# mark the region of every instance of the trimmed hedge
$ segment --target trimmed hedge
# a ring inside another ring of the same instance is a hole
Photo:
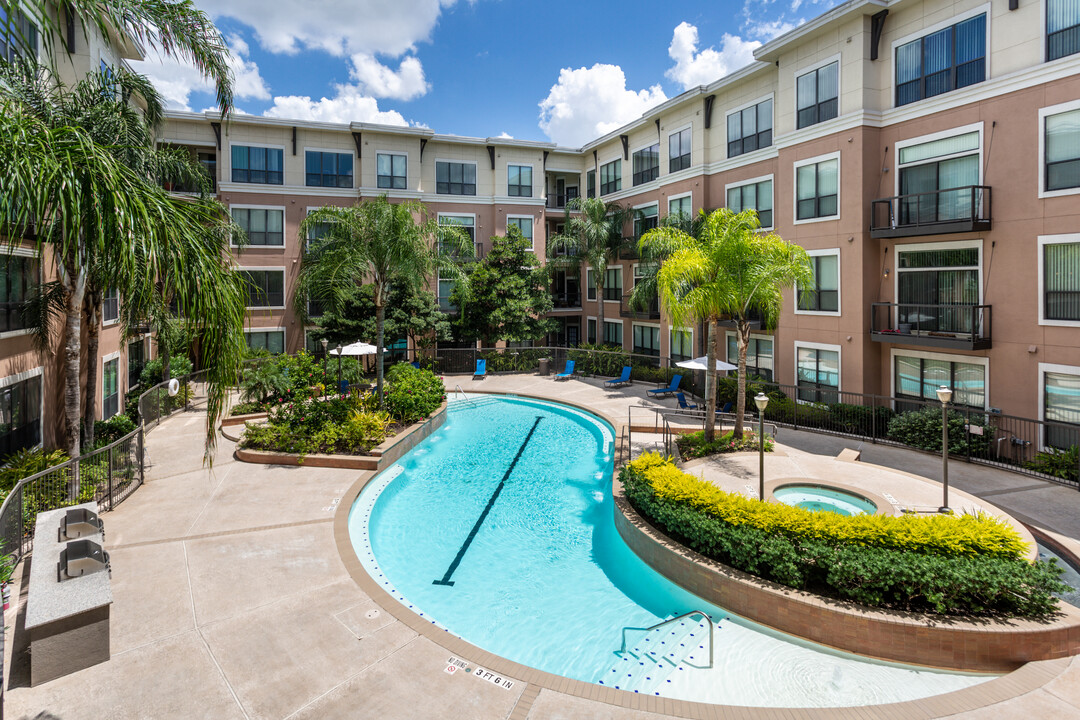
[[[677,541],[727,565],[786,586],[875,607],[934,614],[1039,617],[1056,611],[1055,594],[1066,587],[1057,579],[1062,570],[1054,563],[1027,563],[1021,556],[1025,545],[1011,527],[986,516],[920,517],[840,516],[742,498],[684,473],[656,453],[646,453],[622,469],[620,476],[628,499],[637,511]]]
[[[685,460],[695,459],[711,455],[747,451],[759,451],[759,443],[756,433],[747,429],[741,439],[735,439],[733,431],[716,436],[712,442],[705,442],[703,430],[678,436],[676,440],[681,456]],[[774,451],[774,441],[766,436],[764,444],[764,452],[770,452]]]
[[[406,363],[399,363],[391,367],[386,377],[389,388],[386,392],[386,406],[392,416],[404,425],[427,418],[439,407],[446,398],[446,391],[441,377],[426,369],[417,369]]]

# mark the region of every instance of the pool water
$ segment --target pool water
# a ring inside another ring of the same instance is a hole
[[[518,398],[482,398],[452,403],[443,426],[365,487],[350,512],[349,525],[354,548],[370,575],[398,600],[440,628],[486,650],[528,666],[580,680],[683,699],[739,705],[825,707],[903,701],[971,686],[990,678],[871,662],[783,635],[734,616],[670,583],[637,558],[614,528],[610,478],[615,448],[611,426],[594,416],[562,405]],[[715,665],[705,670],[707,624],[694,622],[676,631],[628,631],[628,649],[642,653],[650,639],[678,646],[678,655],[664,672],[626,681],[624,670],[638,658],[619,653],[624,626],[643,628],[694,609],[709,613],[713,626]]]
[[[1061,599],[1075,606],[1080,607],[1080,573],[1074,566],[1051,549],[1039,543],[1038,548],[1039,559],[1045,561],[1055,560],[1058,566],[1063,568],[1063,572],[1059,579],[1071,589],[1057,596]]]
[[[865,498],[840,490],[811,485],[788,485],[776,489],[773,494],[776,499],[783,503],[812,511],[827,511],[846,516],[877,513],[877,505]]]

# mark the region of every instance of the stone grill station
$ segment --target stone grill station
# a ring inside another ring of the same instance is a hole
[[[107,553],[103,550],[104,534],[96,503],[91,502],[39,514],[36,521],[25,624],[30,643],[31,685],[35,686],[105,661],[110,659],[110,607],[112,602],[111,577]]]

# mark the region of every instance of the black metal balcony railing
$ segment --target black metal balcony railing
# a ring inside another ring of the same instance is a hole
[[[871,340],[910,345],[974,350],[991,348],[991,305],[947,304],[871,303]]]
[[[751,310],[748,314],[748,321],[752,330],[760,330],[763,325],[763,320],[759,311],[755,310]],[[737,327],[737,324],[735,320],[731,318],[724,318],[717,322],[720,327]]]
[[[660,309],[658,299],[654,298],[647,306],[641,307],[636,307],[630,303],[631,294],[626,294],[622,296],[620,308],[620,316],[627,318],[640,319],[660,319]]]
[[[991,188],[987,186],[966,186],[956,188],[884,198],[872,201],[870,230],[872,238],[892,238],[991,230]]]
[[[555,292],[552,294],[553,300],[553,307],[556,309],[563,309],[570,308],[581,309],[581,292]]]

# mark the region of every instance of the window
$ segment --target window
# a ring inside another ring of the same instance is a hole
[[[658,327],[638,325],[634,324],[632,328],[633,336],[633,353],[659,357],[660,353],[660,331]]]
[[[399,154],[390,154],[378,153],[377,158],[377,187],[384,189],[407,189],[407,156]]]
[[[604,299],[610,301],[617,301],[621,300],[622,294],[622,273],[621,268],[608,268],[605,273]]]
[[[986,31],[986,15],[982,14],[900,46],[896,48],[896,106],[901,106],[981,82],[985,79]]]
[[[1040,238],[1043,254],[1042,258],[1044,295],[1043,300],[1043,319],[1053,321],[1080,321],[1080,238],[1075,242],[1043,242]]]
[[[838,158],[796,166],[796,221],[833,217],[838,215],[838,185],[839,163]]]
[[[976,318],[969,306],[978,305],[980,296],[980,248],[976,245],[956,247],[953,243],[939,246],[910,246],[897,248],[897,261],[898,323],[910,324],[914,332],[972,333]]]
[[[980,132],[974,131],[913,145],[901,146],[898,150],[900,201],[898,209],[900,225],[925,224],[971,218],[975,209],[973,200],[980,200],[980,196],[972,196],[980,180]]]
[[[283,150],[279,148],[268,148],[233,145],[232,150],[232,181],[240,183],[270,184],[283,185]]]
[[[1047,31],[1047,60],[1051,61],[1080,52],[1080,3],[1075,0],[1047,0],[1046,11]]]
[[[634,227],[634,236],[635,240],[639,240],[645,232],[658,226],[658,205],[653,204],[647,207],[635,210],[633,223]]]
[[[248,348],[254,350],[265,350],[273,354],[279,354],[285,352],[284,343],[285,334],[283,330],[273,330],[271,331],[245,331]]]
[[[145,341],[140,339],[129,343],[127,348],[128,362],[128,381],[127,386],[129,390],[136,387],[140,382],[142,371],[146,363],[145,352]]]
[[[317,151],[306,151],[306,185],[314,187],[347,188],[353,188],[353,157],[351,153],[340,153]]]
[[[506,221],[507,225],[507,230],[512,227],[517,227],[528,243],[529,249],[533,248],[533,218],[522,216],[508,216]]]
[[[604,321],[604,343],[621,347],[623,343],[622,334],[622,324],[618,322]]]
[[[744,109],[727,115],[727,128],[728,158],[733,157],[772,145],[772,127],[773,101],[771,98]]]
[[[456,311],[456,307],[451,303],[450,299],[453,291],[456,285],[456,279],[445,279],[440,276],[438,280],[438,301],[440,310],[447,313]]]
[[[513,197],[532,197],[532,166],[508,165],[508,196]]]
[[[476,179],[477,167],[475,163],[469,163],[436,161],[436,192],[440,194],[461,195],[476,195]]]
[[[217,162],[216,153],[204,152],[197,152],[197,158],[199,163],[205,172],[210,186],[211,192],[217,192]]]
[[[439,215],[438,219],[439,225],[450,226],[455,226],[461,228],[475,244],[475,217],[471,215]]]
[[[810,347],[801,347],[797,345],[797,397],[801,402],[834,403],[839,401],[839,351]]]
[[[32,448],[41,444],[42,440],[41,427],[42,379],[39,370],[38,374],[0,388],[0,456],[6,457],[17,450]]]
[[[586,299],[590,301],[594,301],[597,299],[595,282],[593,278],[593,272],[591,268],[586,268]]]
[[[656,179],[659,174],[659,143],[635,152],[632,156],[633,178],[633,185],[636,186]]]
[[[16,10],[14,15],[9,22],[6,8],[0,8],[0,59],[9,62],[14,62],[19,58],[24,57],[30,59],[36,58],[38,54],[38,31],[36,26],[22,10]]]
[[[691,331],[676,331],[672,330],[670,336],[670,340],[671,344],[670,355],[672,361],[677,362],[688,360],[693,358],[693,335]]]
[[[689,220],[693,218],[692,205],[692,196],[687,196],[669,199],[669,216],[679,216],[684,220]]]
[[[244,230],[248,243],[255,246],[284,246],[283,220],[284,210],[277,209],[233,208],[231,212],[234,221]]]
[[[284,307],[284,270],[240,270],[248,285],[248,298],[247,307],[252,308]]]
[[[604,195],[619,191],[621,190],[621,160],[620,158],[600,166],[600,194]]]
[[[307,315],[308,319],[314,319],[321,318],[325,312],[325,305],[323,301],[309,299],[307,302]]]
[[[1046,116],[1044,129],[1045,163],[1044,187],[1046,191],[1064,190],[1076,188],[1080,188],[1080,109]],[[1075,3],[1080,8],[1080,0]]]
[[[800,129],[838,117],[838,69],[839,65],[838,61],[797,77],[797,127]]]
[[[104,324],[115,323],[119,318],[119,294],[117,289],[113,288],[107,288],[103,294],[102,299],[102,320]]]
[[[323,353],[322,348],[321,339],[317,338],[314,332],[310,330],[305,330],[305,350],[308,354],[313,355],[322,356]]]
[[[751,337],[747,346],[746,373],[748,377],[758,376],[767,381],[772,381],[774,368],[773,353],[773,340],[768,338]],[[727,334],[727,361],[732,364],[738,365],[738,344],[737,337],[733,334]]]
[[[937,391],[943,385],[953,389],[952,403],[981,410],[985,409],[986,390],[985,385],[986,365],[947,360],[927,355],[894,355],[894,379],[895,397],[899,400],[905,398],[931,401],[938,406]],[[900,412],[916,409],[923,406],[898,402],[896,409]]]
[[[810,312],[827,312],[834,313],[839,312],[839,250],[831,250],[821,254],[811,253],[810,261],[813,273],[812,285],[808,287],[799,287],[797,291],[797,307],[799,311]]]
[[[30,293],[39,283],[38,262],[36,258],[11,255],[5,253],[0,259],[0,333],[27,329],[28,325],[24,320],[21,312],[22,304],[27,300]]]
[[[736,213],[748,209],[756,209],[761,227],[768,228],[773,226],[773,181],[770,179],[727,188],[727,207]]]
[[[669,174],[691,167],[691,134],[692,128],[689,127],[669,135]]]
[[[586,175],[587,185],[587,198],[593,198],[596,196],[596,170],[589,170]]]
[[[118,374],[119,358],[114,358],[103,363],[102,406],[102,419],[106,420],[116,415],[119,411],[119,397]]]
[[[1045,426],[1044,445],[1065,450],[1080,443],[1080,372],[1073,368],[1040,364],[1043,383],[1043,419],[1049,423],[1066,423],[1070,426],[1050,425]],[[1053,372],[1046,368],[1055,368],[1066,372]]]

